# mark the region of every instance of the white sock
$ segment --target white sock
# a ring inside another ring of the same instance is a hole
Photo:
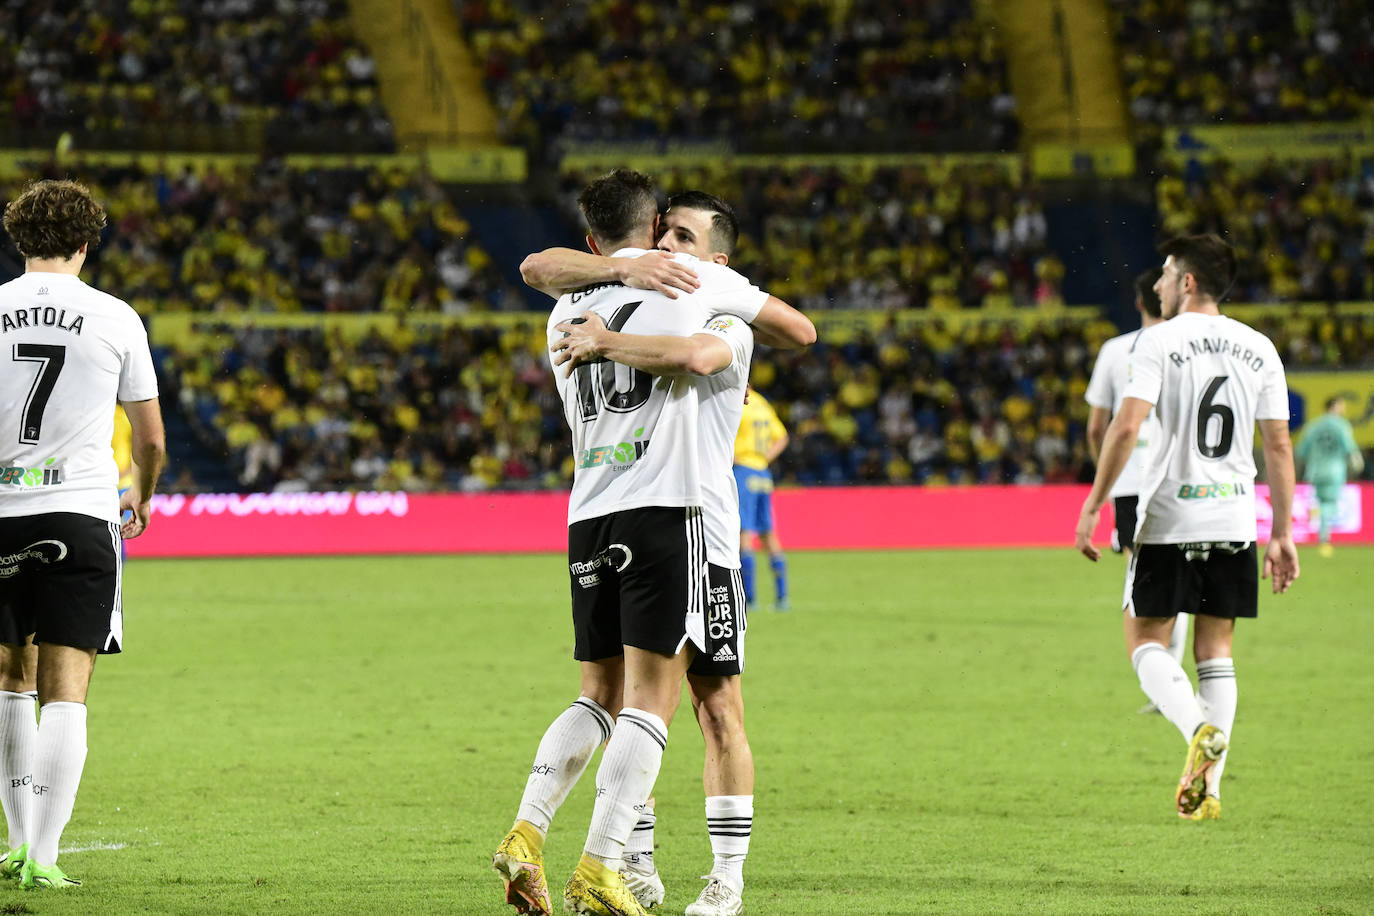
[[[667,739],[667,726],[659,716],[644,710],[628,707],[621,710],[597,772],[597,795],[584,852],[611,868],[618,868],[628,839],[639,817],[637,806],[642,806],[651,795],[660,767]]]
[[[13,850],[29,840],[26,827],[29,804],[33,793],[31,788],[33,759],[37,735],[36,702],[32,694],[0,691],[0,782],[0,797],[8,827],[8,846]]]
[[[1189,614],[1180,613],[1176,615],[1174,625],[1171,633],[1168,651],[1175,661],[1182,665],[1187,643],[1187,637],[1189,625]]]
[[[1207,721],[1223,731],[1231,740],[1237,704],[1238,693],[1233,658],[1226,657],[1205,660],[1197,663],[1198,687],[1199,698],[1206,709]],[[1219,784],[1230,749],[1222,755],[1208,775],[1209,793],[1219,796]]]
[[[33,766],[32,797],[30,801],[28,831],[31,857],[41,865],[49,866],[56,863],[61,834],[71,816],[87,753],[87,707],[82,702],[51,702],[41,706]]]
[[[1157,643],[1144,643],[1133,652],[1131,660],[1144,692],[1166,718],[1182,732],[1185,741],[1191,741],[1193,734],[1205,719],[1198,701],[1194,695],[1190,681],[1179,663],[1172,658],[1165,647]]]
[[[743,892],[743,867],[747,855],[752,827],[753,809],[753,795],[706,797],[705,804],[707,823],[714,860],[712,874],[731,886],[738,894]]]
[[[625,846],[624,861],[640,865],[642,871],[653,869],[654,839],[654,831],[656,823],[656,817],[652,802],[638,807],[638,819]]]
[[[613,719],[606,710],[589,698],[579,697],[571,706],[556,718],[546,731],[539,745],[518,810],[517,819],[525,820],[546,834],[555,814],[581,776],[596,748],[611,736]]]

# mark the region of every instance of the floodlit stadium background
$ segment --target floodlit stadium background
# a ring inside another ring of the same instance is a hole
[[[571,465],[563,420],[542,353],[544,299],[519,283],[521,258],[548,245],[582,246],[573,198],[586,179],[622,163],[651,172],[666,191],[704,187],[736,205],[745,231],[734,266],[815,319],[821,342],[807,353],[757,352],[753,383],[778,406],[793,438],[778,467],[780,528],[798,548],[1067,544],[1082,484],[1090,478],[1083,393],[1099,343],[1136,323],[1130,283],[1168,235],[1217,230],[1238,247],[1243,267],[1225,310],[1274,337],[1290,373],[1296,434],[1332,393],[1345,394],[1360,445],[1374,450],[1374,23],[1362,2],[1270,4],[1049,0],[543,4],[518,0],[338,0],[85,3],[19,2],[0,6],[0,178],[6,200],[33,177],[71,176],[89,184],[110,210],[111,228],[83,278],[128,300],[147,318],[158,364],[171,453],[153,528],[134,554],[558,550]],[[1369,483],[1349,486],[1335,539],[1371,541]],[[23,271],[6,239],[0,281]],[[1301,495],[1295,508],[1302,537],[1312,506]]]

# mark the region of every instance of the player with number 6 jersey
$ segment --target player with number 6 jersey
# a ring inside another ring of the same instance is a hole
[[[1287,387],[1278,353],[1267,337],[1221,314],[1218,305],[1235,279],[1236,259],[1231,247],[1215,234],[1174,239],[1159,249],[1166,256],[1156,288],[1165,322],[1141,331],[1130,354],[1128,376],[1120,408],[1106,431],[1093,488],[1083,505],[1076,532],[1076,547],[1092,561],[1101,555],[1091,541],[1101,509],[1134,449],[1142,422],[1153,409],[1159,416],[1162,442],[1151,453],[1140,497],[1140,516],[1123,599],[1123,625],[1132,665],[1149,700],[1179,730],[1189,749],[1173,796],[1178,816],[1193,821],[1217,820],[1221,812],[1220,783],[1233,733],[1238,694],[1232,653],[1235,622],[1258,614],[1257,530],[1252,449],[1257,424],[1262,438],[1273,514],[1271,538],[1264,552],[1264,572],[1277,594],[1286,591],[1300,573],[1292,536],[1293,458],[1288,429]],[[1194,615],[1197,694],[1179,663],[1166,649],[1176,614]]]
[[[1122,396],[1153,402],[1166,435],[1145,471],[1140,493],[1139,543],[1177,543],[1206,540],[1256,541],[1257,529],[1253,487],[1256,471],[1252,446],[1256,420],[1288,420],[1287,388],[1281,360],[1272,342],[1261,333],[1230,317],[1189,312],[1141,332],[1129,357],[1129,377]]]

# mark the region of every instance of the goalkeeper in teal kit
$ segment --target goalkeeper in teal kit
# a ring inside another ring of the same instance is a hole
[[[1296,449],[1296,456],[1302,468],[1302,479],[1313,485],[1319,506],[1319,551],[1323,557],[1332,555],[1331,528],[1337,516],[1341,491],[1346,482],[1348,469],[1357,474],[1363,469],[1363,460],[1350,423],[1345,418],[1345,400],[1338,396],[1327,400],[1325,414],[1304,428]]]

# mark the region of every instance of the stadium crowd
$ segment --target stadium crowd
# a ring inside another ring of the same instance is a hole
[[[233,131],[259,124],[266,132],[270,146],[296,148],[308,141],[336,150],[346,143],[356,151],[392,151],[395,147],[391,123],[378,98],[374,59],[352,33],[345,0],[133,0],[37,0],[0,6],[0,116],[19,130],[49,129],[70,130],[97,142],[102,138],[136,144],[146,131],[155,142],[170,125],[214,125]]]
[[[733,203],[741,225],[741,244],[731,264],[760,286],[803,309],[998,308],[1059,305],[1064,266],[1048,245],[1046,220],[1034,182],[1004,164],[878,165],[861,162],[845,166],[707,165],[671,169],[656,177],[666,190],[707,189]],[[581,225],[575,198],[594,172],[571,171],[563,176],[563,206],[570,226]]]
[[[1207,232],[1222,234],[1237,248],[1241,270],[1231,300],[1246,302],[1303,301],[1374,301],[1374,158],[1348,156],[1339,160],[1281,162],[1271,159],[1254,169],[1244,169],[1221,159],[1209,165],[1198,162],[1165,170],[1156,185],[1156,199],[1162,233],[1167,236]]]
[[[771,142],[778,148],[843,144],[847,149],[900,148],[919,141],[927,148],[949,136],[966,149],[1013,149],[1018,136],[1015,106],[995,28],[974,19],[968,3],[945,0],[809,0],[645,3],[632,0],[577,0],[555,6],[526,0],[454,0],[496,108],[503,113],[506,140],[540,146],[558,141],[730,139]]]
[[[1241,0],[1112,0],[1125,83],[1132,113],[1139,123],[1165,125],[1220,123],[1246,124],[1349,119],[1369,110],[1367,100],[1374,96],[1374,17],[1366,0],[1321,0],[1299,3]]]
[[[508,291],[486,250],[471,240],[471,229],[440,185],[421,172],[375,168],[289,169],[276,159],[226,170],[86,164],[75,171],[108,207],[111,229],[88,263],[87,277],[98,288],[115,289],[144,315],[156,311],[466,311],[498,307]]]
[[[482,489],[563,486],[570,480],[571,466],[561,408],[544,355],[544,328],[535,320],[503,331],[494,326],[413,328],[403,323],[392,335],[374,330],[358,341],[318,328],[283,330],[253,328],[204,338],[198,346],[160,352],[163,375],[174,399],[216,448],[228,454],[243,485],[258,488]],[[1077,480],[1084,460],[1082,397],[1097,342],[1113,331],[1105,322],[1074,320],[1031,332],[1011,323],[987,322],[956,332],[937,322],[913,330],[888,327],[841,345],[821,344],[805,357],[763,351],[755,367],[755,384],[768,393],[793,431],[794,444],[781,465],[781,478],[795,483]]]
[[[251,489],[349,489],[462,490],[559,488],[570,483],[572,468],[562,410],[547,363],[543,322],[536,316],[508,325],[414,326],[402,320],[395,332],[371,331],[357,340],[323,327],[220,329],[189,346],[158,348],[165,401],[176,403],[208,446],[227,457],[242,486]],[[1062,318],[1037,324],[992,318],[963,325],[938,319],[901,327],[895,317],[875,329],[826,336],[805,355],[761,349],[756,356],[752,383],[768,396],[791,431],[791,444],[780,460],[776,476],[786,484],[1079,482],[1092,476],[1085,440],[1087,410],[1083,396],[1099,345],[1116,330],[1103,319]],[[1332,309],[1321,315],[1261,316],[1254,325],[1275,340],[1288,368],[1374,367],[1374,317]],[[194,489],[188,478],[171,489]]]

